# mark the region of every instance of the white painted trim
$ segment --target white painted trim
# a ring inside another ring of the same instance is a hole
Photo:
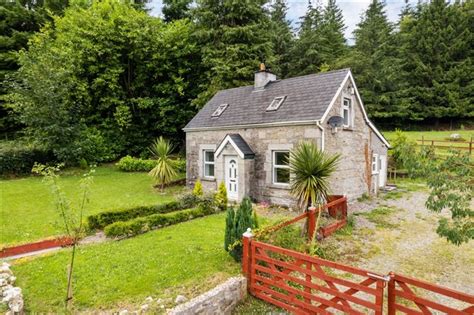
[[[290,172],[290,167],[288,164],[287,166],[283,165],[278,165],[274,162],[276,162],[276,153],[281,152],[288,152],[288,154],[290,154],[290,150],[272,150],[272,167],[271,171],[272,173],[272,178],[271,182],[273,186],[274,185],[282,187],[287,187],[291,184],[289,183],[276,182],[275,179],[276,172],[275,170],[279,168],[282,169],[288,169]]]
[[[372,175],[376,175],[379,174],[378,164],[379,154],[375,153],[372,154],[371,167]],[[374,168],[374,157],[375,159],[375,171]],[[378,182],[377,185],[378,187]]]
[[[344,86],[345,86],[346,82],[351,75],[351,73],[349,70],[348,73],[345,78],[344,78],[337,91],[333,97],[329,105],[320,120],[321,122],[325,120],[329,114],[330,111],[334,105],[337,99],[338,95],[340,95]]]
[[[276,127],[283,126],[306,125],[310,125],[315,124],[318,120],[306,120],[304,121],[298,121],[278,122],[266,123],[246,124],[240,125],[222,126],[210,127],[188,128],[183,128],[183,131],[187,132],[198,131],[210,131],[223,130],[236,129],[255,128]]]
[[[221,143],[215,152],[215,158],[217,158],[228,143],[230,143],[233,147],[237,153],[240,158],[244,159],[244,154],[238,147],[229,135],[227,135]]]

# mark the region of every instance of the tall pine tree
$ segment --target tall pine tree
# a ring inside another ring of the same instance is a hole
[[[291,66],[291,57],[290,53],[293,42],[293,36],[290,24],[286,17],[288,9],[286,2],[286,0],[277,0],[270,6],[271,29],[271,34],[272,48],[275,59],[273,69],[276,74],[281,77],[284,78],[288,76]]]
[[[192,1],[193,0],[163,0],[163,4],[162,11],[164,18],[165,22],[170,22],[172,21],[189,17],[189,7]]]
[[[198,0],[196,9],[194,13],[194,18],[197,24],[197,30],[196,34],[199,39],[203,54],[203,66],[207,68],[206,75],[208,83],[203,87],[204,91],[194,102],[198,107],[203,105],[217,90],[252,84],[254,72],[258,69],[259,62],[266,61],[271,68],[273,62],[272,45],[270,38],[270,22],[269,17],[264,7],[268,0]]]
[[[314,7],[310,1],[305,15],[301,19],[300,27],[298,33],[298,37],[295,41],[292,52],[292,67],[289,73],[293,76],[302,75],[319,72],[320,71],[320,67],[323,62],[321,50],[322,40],[321,34],[322,14],[320,6],[317,3]]]
[[[394,110],[391,105],[393,92],[395,88],[396,76],[395,48],[393,34],[393,25],[389,22],[385,13],[385,4],[380,0],[372,0],[368,8],[364,13],[354,32],[355,40],[355,44],[354,48],[350,54],[349,64],[357,78],[357,82],[369,115],[373,118],[385,118],[395,116]]]
[[[322,41],[321,46],[321,51],[323,62],[329,65],[332,65],[336,59],[344,55],[347,51],[346,41],[344,35],[345,26],[342,11],[337,5],[335,0],[329,0],[323,11],[323,21],[321,27],[321,37]]]
[[[420,3],[411,15],[405,15],[400,27],[400,35],[402,70],[400,80],[402,84],[398,96],[398,110],[408,120],[432,122],[436,124],[443,119],[468,118],[474,117],[474,68],[472,60],[473,54],[473,33],[472,12],[468,9],[469,5],[472,9],[472,2],[450,4],[442,0],[433,0],[428,3]]]

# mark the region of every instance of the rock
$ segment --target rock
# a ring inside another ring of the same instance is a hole
[[[456,133],[452,134],[450,136],[451,139],[460,139],[461,137],[461,135]]]
[[[175,300],[175,304],[181,304],[186,302],[187,300],[187,298],[186,297],[182,295],[178,295]]]
[[[125,310],[122,310],[117,314],[122,315],[128,315],[129,314],[128,310],[124,309]]]
[[[153,298],[150,296],[148,296],[145,300],[145,302],[149,303],[153,302]]]
[[[8,282],[11,284],[15,284],[13,283],[15,282],[17,278],[15,276],[11,276],[8,278]]]
[[[149,305],[147,304],[145,304],[141,306],[140,310],[141,312],[145,312],[148,311],[149,307]]]
[[[24,302],[22,297],[18,297],[13,299],[8,303],[9,309],[15,313],[19,313],[23,311]]]
[[[6,286],[8,283],[7,279],[0,279],[0,287]]]

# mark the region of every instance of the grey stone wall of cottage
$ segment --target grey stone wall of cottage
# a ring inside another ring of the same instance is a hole
[[[276,127],[268,127],[220,130],[192,131],[186,133],[187,185],[191,188],[199,177],[205,190],[215,190],[220,182],[224,180],[223,175],[224,162],[216,160],[215,172],[216,176],[212,179],[207,179],[202,176],[202,150],[208,148],[216,148],[227,134],[238,133],[244,138],[255,153],[253,168],[249,162],[239,163],[239,191],[247,193],[258,201],[268,201],[275,204],[295,206],[294,200],[290,194],[288,186],[272,184],[272,150],[291,150],[300,140],[311,140],[321,146],[322,132],[315,123],[310,125],[292,125]],[[331,178],[331,186],[332,194],[345,195],[350,199],[354,199],[365,193],[371,193],[376,192],[376,184],[378,180],[378,175],[371,172],[371,159],[373,153],[387,155],[387,148],[366,123],[362,110],[355,94],[350,93],[349,80],[336,98],[335,103],[326,118],[321,124],[324,129],[324,151],[334,154],[339,153],[341,157],[337,170]],[[345,97],[351,99],[353,120],[350,128],[340,128],[334,133],[326,121],[332,116],[342,116],[342,102]],[[233,148],[226,148],[230,155]]]

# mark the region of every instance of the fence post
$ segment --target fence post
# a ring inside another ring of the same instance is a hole
[[[308,236],[309,240],[312,240],[313,237],[315,232],[316,224],[316,215],[315,217],[316,212],[316,208],[314,206],[310,206],[308,210]]]
[[[393,272],[391,272],[389,273],[390,279],[388,283],[388,295],[387,299],[388,301],[387,310],[387,314],[390,315],[394,315],[396,314],[395,303],[396,302],[395,297],[395,283],[394,276],[395,276]]]
[[[422,147],[424,144],[424,136],[422,134]]]
[[[471,137],[469,145],[469,154],[471,155],[472,154],[472,150],[473,138]]]
[[[247,279],[247,287],[250,288],[251,274],[251,265],[250,267],[251,259],[251,242],[253,235],[251,231],[251,228],[248,228],[246,232],[243,233],[242,244],[243,248],[242,265],[242,272]]]

